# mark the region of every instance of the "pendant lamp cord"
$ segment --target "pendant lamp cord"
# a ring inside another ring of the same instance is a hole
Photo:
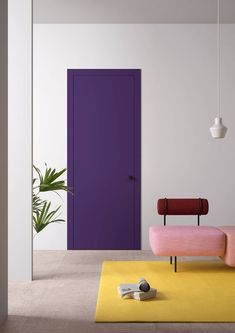
[[[220,0],[217,0],[217,114],[219,118],[220,116]]]

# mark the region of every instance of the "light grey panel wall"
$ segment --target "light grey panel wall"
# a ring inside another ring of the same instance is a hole
[[[26,281],[31,279],[32,275],[32,0],[9,0],[9,101],[9,200],[9,279],[17,281]]]
[[[38,0],[34,0],[34,23],[64,23],[92,23],[109,23],[111,24],[116,23],[121,24],[128,23],[140,24],[150,23],[173,24],[185,23],[190,24],[211,23],[215,23],[217,18],[216,12],[217,10],[217,0],[117,0]],[[235,23],[235,0],[220,0],[221,6],[220,17],[222,23]]]
[[[7,15],[7,0],[1,0],[0,3],[0,185],[1,183],[0,190],[0,325],[7,315],[8,289],[7,284]]]
[[[58,169],[66,166],[67,143],[67,68],[142,68],[142,74],[142,216],[142,248],[149,248],[148,231],[149,225],[163,225],[162,217],[156,214],[156,200],[160,197],[207,197],[210,204],[210,213],[202,219],[202,225],[233,225],[235,212],[234,198],[235,179],[234,175],[235,165],[234,151],[235,133],[235,97],[234,93],[235,81],[235,25],[221,25],[221,110],[224,122],[229,129],[225,140],[212,140],[208,129],[212,124],[216,115],[216,25],[183,24],[167,25],[130,25],[115,24],[109,25],[66,25],[56,24],[45,25],[39,24],[34,27],[34,161],[42,169],[45,162]],[[66,223],[50,225],[35,238],[35,249],[66,249]],[[171,217],[168,224],[178,223],[182,224],[195,223],[195,218]],[[64,217],[66,220],[66,195],[63,204]],[[56,206],[56,199],[54,195],[51,199]],[[49,133],[53,123],[53,136]]]

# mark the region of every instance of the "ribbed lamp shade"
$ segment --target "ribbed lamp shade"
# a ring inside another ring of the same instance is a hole
[[[220,117],[216,117],[214,123],[212,127],[210,127],[210,130],[212,137],[216,139],[223,138],[225,137],[227,131],[227,127],[224,126],[222,122],[222,118]]]

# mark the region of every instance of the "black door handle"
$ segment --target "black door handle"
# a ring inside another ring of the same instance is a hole
[[[129,175],[128,178],[130,180],[135,180],[135,177],[131,175]]]

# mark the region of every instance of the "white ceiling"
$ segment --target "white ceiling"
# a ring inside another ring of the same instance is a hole
[[[34,4],[34,23],[144,23],[216,23],[216,16],[217,0],[33,0]],[[220,0],[220,19],[221,23],[235,23],[235,0]]]

